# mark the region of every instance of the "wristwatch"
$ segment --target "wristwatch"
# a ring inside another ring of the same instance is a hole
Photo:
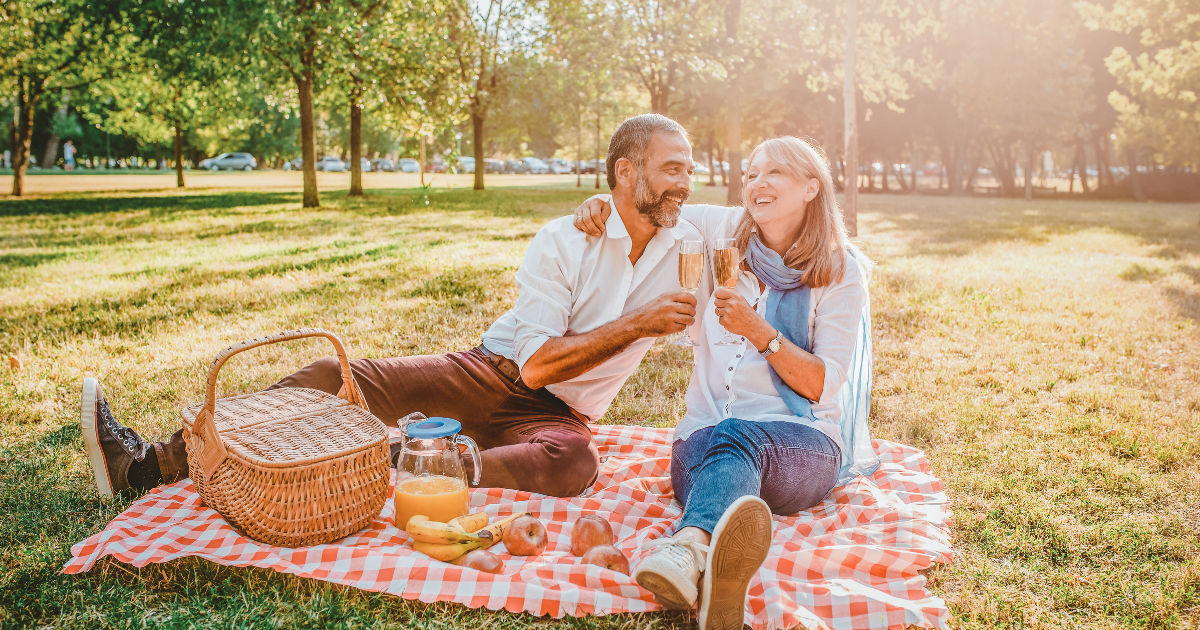
[[[784,336],[782,331],[778,331],[776,337],[771,340],[767,345],[766,349],[759,352],[764,358],[768,357],[777,352],[781,349]]]

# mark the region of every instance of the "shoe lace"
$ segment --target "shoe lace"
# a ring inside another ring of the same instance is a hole
[[[701,558],[702,554],[706,554],[710,551],[710,547],[690,538],[682,538],[664,537],[643,542],[638,548],[643,551],[653,551],[664,556],[685,569],[689,568]]]
[[[98,404],[99,410],[105,426],[126,452],[140,463],[144,458],[149,445],[135,432],[130,428],[120,425],[113,416],[106,400],[101,399]]]

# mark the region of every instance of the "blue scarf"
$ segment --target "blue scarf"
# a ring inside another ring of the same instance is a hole
[[[842,464],[837,485],[841,486],[859,475],[871,475],[879,465],[879,459],[874,449],[867,424],[870,402],[871,362],[870,319],[867,311],[860,323],[858,341],[845,384],[836,397],[841,408]],[[752,233],[744,258],[755,275],[772,290],[766,303],[766,320],[794,344],[808,352],[812,351],[809,333],[810,288],[801,282],[805,271],[788,268],[779,254],[762,244],[756,233]],[[798,416],[815,422],[811,402],[799,395],[786,384],[772,367],[768,366],[774,386],[789,409]]]

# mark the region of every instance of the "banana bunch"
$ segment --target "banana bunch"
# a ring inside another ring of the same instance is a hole
[[[415,549],[435,559],[450,563],[474,549],[486,549],[501,541],[508,526],[513,520],[529,513],[517,513],[490,524],[487,514],[482,511],[453,519],[447,523],[433,521],[423,515],[414,515],[406,525],[406,531],[413,538]]]

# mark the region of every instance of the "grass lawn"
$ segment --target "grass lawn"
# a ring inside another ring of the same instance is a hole
[[[192,558],[138,569],[107,559],[82,576],[60,576],[71,545],[104,527],[131,500],[100,501],[92,483],[77,419],[78,389],[84,374],[99,376],[119,417],[149,439],[167,437],[178,425],[178,407],[200,398],[208,363],[222,348],[245,337],[315,325],[339,332],[354,358],[468,349],[515,298],[512,276],[533,233],[550,218],[567,213],[591,190],[522,188],[488,190],[381,190],[359,201],[326,193],[320,210],[301,211],[297,193],[254,190],[189,193],[72,194],[0,202],[0,353],[20,359],[19,371],[0,366],[0,627],[460,628],[467,627],[687,628],[684,616],[655,614],[555,620],[411,602],[258,569],[232,569]],[[955,628],[1200,628],[1200,226],[1200,205],[1182,205],[865,196],[861,224],[863,249],[879,263],[872,281],[876,366],[872,429],[875,435],[924,447],[954,502],[955,563],[929,571],[931,590],[948,600]],[[671,426],[681,414],[691,352],[658,344],[625,387],[603,422]],[[223,370],[223,392],[259,389],[326,352],[317,342],[297,342],[240,356]],[[704,189],[693,198],[720,198],[724,190]]]

